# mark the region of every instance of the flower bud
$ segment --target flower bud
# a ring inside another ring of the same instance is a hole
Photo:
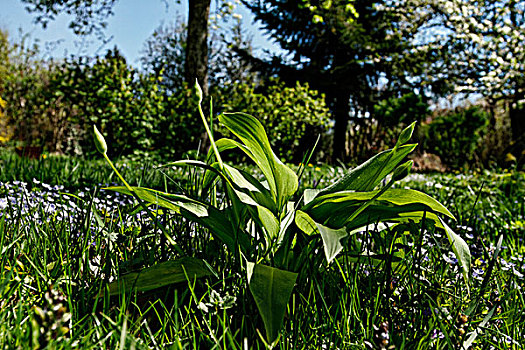
[[[413,160],[409,160],[396,168],[393,173],[392,178],[393,181],[398,181],[406,177],[410,172],[410,170],[413,164]]]
[[[398,139],[397,144],[400,146],[408,142],[412,136],[415,126],[415,122],[409,125],[409,126],[402,131]]]
[[[199,99],[199,105],[202,102],[203,98],[203,92],[199,84],[197,78],[195,81],[195,87],[197,96]]]
[[[94,127],[94,141],[96,149],[102,154],[106,154],[107,152],[107,145],[103,136],[99,131],[96,126],[95,124]]]

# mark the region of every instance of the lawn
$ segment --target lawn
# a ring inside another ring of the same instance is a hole
[[[2,264],[0,341],[3,348],[174,348],[265,348],[264,326],[252,296],[246,289],[246,280],[232,255],[213,239],[208,230],[168,211],[157,211],[158,221],[152,220],[132,197],[101,189],[117,181],[108,166],[102,162],[59,158],[29,160],[5,153],[2,157],[2,168],[0,194]],[[499,173],[486,171],[476,174],[413,174],[396,183],[396,187],[417,189],[431,195],[452,211],[457,220],[448,223],[468,244],[472,258],[468,287],[460,272],[460,266],[442,231],[418,224],[408,225],[402,240],[392,238],[400,233],[394,229],[380,232],[374,225],[356,234],[361,247],[347,246],[348,253],[310,273],[293,290],[285,312],[283,326],[276,344],[281,348],[418,348],[445,349],[463,346],[473,348],[520,349],[525,339],[525,309],[523,294],[525,267],[523,237],[525,222],[524,212],[525,178],[523,173],[510,171]],[[108,286],[116,277],[181,256],[206,259],[214,273],[207,276],[143,291],[112,294]],[[203,172],[188,169],[160,170],[147,165],[116,163],[131,184],[142,184],[189,194]],[[305,188],[322,187],[349,170],[338,167],[306,165],[301,179],[299,193]],[[367,258],[366,252],[386,242],[391,244],[383,259]],[[177,243],[176,249],[170,245],[157,225],[159,221]]]

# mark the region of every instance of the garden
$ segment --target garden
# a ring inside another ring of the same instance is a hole
[[[442,81],[431,69],[463,60],[464,31],[450,36],[449,56],[429,56],[435,43],[417,41],[402,24],[415,19],[400,9],[408,2],[379,2],[370,8],[365,1],[339,1],[290,5],[243,2],[259,21],[266,19],[266,31],[286,49],[309,60],[265,61],[252,55],[250,42],[242,34],[240,19],[210,31],[206,75],[187,63],[200,47],[192,47],[192,22],[161,26],[148,41],[139,68],[128,63],[117,47],[101,55],[48,59],[26,37],[16,41],[0,29],[0,348],[9,349],[523,349],[525,342],[525,193],[523,114],[525,110],[520,66],[510,58],[524,58],[520,44],[497,45],[497,57],[513,63],[497,65],[500,70],[474,83],[457,71]],[[512,6],[486,8],[509,17],[507,38],[523,38],[523,1]],[[22,1],[48,15],[62,6],[76,16],[99,3]],[[448,1],[434,19],[448,13],[447,25],[464,29]],[[472,52],[478,58],[493,49],[489,36]],[[232,16],[236,8],[218,1],[221,16]],[[291,43],[299,27],[306,38]],[[379,26],[387,19],[397,35]],[[378,58],[395,49],[395,60]],[[101,23],[85,22],[94,31],[101,30]],[[332,62],[329,50],[345,53]],[[469,36],[480,35],[474,25]],[[462,10],[476,12],[477,4]],[[353,74],[358,82],[346,78]]]

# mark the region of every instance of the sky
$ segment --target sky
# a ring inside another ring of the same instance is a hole
[[[21,0],[0,0],[0,29],[7,30],[11,39],[19,40],[22,34],[29,35],[30,40],[38,42],[44,57],[62,58],[74,54],[84,54],[91,56],[98,54],[104,54],[106,50],[112,48],[116,45],[130,64],[138,66],[140,54],[148,37],[162,24],[173,23],[176,18],[187,19],[187,5],[185,0],[178,4],[173,0],[119,0],[114,7],[114,15],[109,18],[106,34],[113,39],[105,46],[101,47],[102,43],[93,37],[88,40],[87,45],[79,45],[83,40],[74,34],[68,27],[72,17],[62,13],[43,30],[42,25],[34,23],[36,15],[28,12]],[[274,51],[280,51],[278,47],[272,43],[263,34],[258,25],[253,23],[253,18],[248,10],[240,6],[235,11],[242,16],[242,22],[247,34],[253,37],[254,54],[262,54],[262,49],[268,49]]]

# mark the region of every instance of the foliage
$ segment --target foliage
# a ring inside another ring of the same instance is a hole
[[[320,21],[313,21],[311,9],[302,2],[276,1],[245,1],[246,6],[254,13],[255,19],[261,22],[263,28],[282,48],[290,53],[289,58],[278,57],[262,60],[245,53],[243,57],[253,63],[254,68],[270,75],[278,74],[280,78],[290,83],[297,81],[308,82],[312,88],[326,94],[328,103],[335,120],[333,150],[335,159],[345,159],[347,155],[345,148],[348,124],[350,116],[359,117],[373,112],[373,107],[377,102],[395,93],[400,95],[411,92],[417,82],[416,76],[424,73],[426,66],[440,59],[440,52],[418,51],[418,41],[412,39],[417,28],[427,25],[425,19],[411,22],[411,28],[405,28],[404,21],[395,13],[380,9],[387,1],[353,1],[352,5],[359,16],[354,18],[347,9],[348,1],[342,0],[319,3],[315,10],[316,15],[324,19]]]
[[[163,234],[139,213],[129,198],[109,191],[96,191],[97,183],[113,182],[115,174],[99,161],[51,157],[38,161],[2,154],[0,198],[0,247],[3,252],[1,265],[0,348],[30,348],[49,337],[49,347],[71,349],[98,348],[187,348],[268,349],[256,334],[263,331],[264,323],[256,314],[256,303],[246,289],[246,276],[234,268],[235,259],[211,238],[208,232],[184,222],[179,216],[164,212],[159,217],[186,256],[208,259],[218,275],[132,294],[100,298],[110,278],[154,266],[180,255],[173,246],[162,241]],[[401,261],[393,255],[391,265],[387,260],[375,265],[375,261],[342,253],[330,266],[321,271],[305,264],[309,279],[295,285],[288,305],[278,346],[282,349],[363,348],[384,344],[398,348],[455,349],[476,334],[472,347],[519,348],[525,329],[523,317],[524,253],[520,239],[524,229],[525,174],[517,172],[486,172],[469,174],[411,175],[395,185],[424,191],[448,207],[458,220],[454,228],[468,243],[473,257],[471,291],[468,296],[458,273],[458,264],[450,254],[447,239],[437,230],[423,231],[415,224],[404,244],[369,240],[373,237],[399,239],[395,232],[383,236],[373,228],[357,234],[364,254],[384,244],[406,254]],[[326,187],[349,171],[341,167],[316,166],[306,168],[301,178],[299,193],[305,188]],[[162,190],[164,181],[162,173],[149,167],[142,169],[140,163],[116,165],[126,178],[135,183],[159,184]],[[178,179],[177,184],[189,191],[203,179],[184,168],[164,168],[165,177]],[[71,328],[63,335],[54,324]],[[500,249],[496,250],[499,236],[504,236]],[[37,308],[46,312],[42,323]],[[74,186],[78,178],[87,188]],[[253,166],[248,171],[258,174]]]
[[[431,24],[418,30],[417,37],[421,38],[423,50],[439,54],[442,58],[434,64],[428,66],[420,81],[422,85],[438,83],[453,88],[453,91],[465,94],[481,94],[492,104],[499,100],[507,101],[516,112],[510,114],[513,141],[517,144],[515,153],[520,154],[525,148],[525,143],[521,137],[525,133],[525,129],[518,106],[524,95],[523,75],[525,71],[525,50],[523,44],[525,40],[525,1],[521,0],[470,1],[462,0],[437,1],[431,0],[401,0],[386,3],[382,9],[401,17],[405,23],[416,23],[425,17]]]
[[[109,132],[113,135],[109,141],[114,145],[113,151],[120,155],[135,153],[145,154],[155,148],[155,140],[159,140],[158,127],[164,112],[164,102],[163,95],[158,93],[157,81],[152,77],[145,76],[140,74],[128,65],[116,48],[107,52],[104,57],[99,57],[92,61],[84,58],[79,58],[64,62],[53,76],[49,84],[48,99],[64,105],[73,128],[78,128],[77,135],[82,153],[89,154],[92,150],[91,143],[87,141],[86,136],[93,123],[101,125],[102,130]]]
[[[464,0],[457,0],[440,2],[421,0],[391,1],[385,9],[400,14],[407,22],[411,23],[421,17],[433,18],[434,27],[422,28],[421,36],[434,32],[440,35],[427,36],[426,47],[446,48],[445,61],[428,71],[429,75],[438,73],[455,83],[457,92],[469,92],[482,93],[496,98],[500,95],[508,94],[515,86],[516,81],[523,73],[524,51],[522,43],[525,38],[524,16],[525,2],[520,0],[516,1],[512,0],[484,1],[472,2]],[[436,30],[439,26],[443,27],[440,33]],[[418,7],[418,11],[411,10]]]
[[[45,94],[49,80],[55,69],[53,62],[45,62],[38,57],[39,49],[36,45],[30,46],[28,35],[22,36],[19,42],[10,42],[7,32],[0,32],[0,55],[2,59],[0,63],[0,94],[5,102],[2,133],[10,136],[9,138],[21,146],[29,146],[46,147],[53,152],[57,147],[57,138],[52,137],[62,129],[63,113],[45,98]]]
[[[247,114],[236,113],[220,115],[219,120],[239,141],[223,138],[215,142],[201,107],[203,93],[197,85],[200,115],[212,145],[207,162],[183,161],[169,163],[163,167],[188,166],[205,170],[202,186],[195,196],[157,191],[142,187],[131,187],[120,175],[107,155],[104,140],[95,127],[95,144],[125,186],[108,189],[133,196],[144,210],[148,204],[164,208],[204,227],[234,256],[243,257],[236,263],[247,267],[240,273],[247,274],[247,281],[266,329],[266,341],[270,344],[278,341],[287,304],[296,283],[300,285],[306,281],[311,272],[304,265],[325,269],[345,250],[343,244],[357,245],[355,231],[379,223],[389,223],[388,231],[395,227],[402,233],[409,222],[431,222],[443,230],[461,266],[461,272],[468,286],[470,263],[470,251],[464,241],[448,227],[438,215],[453,217],[440,203],[422,193],[406,189],[391,189],[395,182],[407,176],[412,163],[408,162],[397,166],[416,146],[407,143],[412,135],[414,124],[402,131],[394,148],[379,154],[348,173],[326,189],[308,189],[298,202],[291,201],[298,188],[298,177],[292,170],[281,162],[273,152],[263,127],[257,119]],[[264,183],[240,169],[226,164],[222,161],[220,151],[237,148],[250,158],[264,176]],[[156,219],[158,211],[146,211],[171,244],[176,245],[169,233]],[[222,188],[225,194],[224,202],[215,197],[218,188]],[[390,173],[392,178],[383,186],[375,189]],[[370,259],[382,261],[380,250],[378,256],[366,255]],[[317,251],[320,244],[324,249],[324,259]],[[350,250],[345,253],[361,255],[361,251],[354,252]],[[110,285],[118,285],[122,279],[118,279]],[[218,180],[225,187],[218,187]]]
[[[428,104],[424,102],[422,96],[414,93],[408,93],[398,97],[393,97],[379,101],[374,107],[374,111],[373,115],[378,119],[380,119],[382,125],[388,128],[394,127],[400,125],[408,125],[412,120],[416,120],[418,123],[424,120],[430,113]]]
[[[55,17],[61,13],[66,13],[75,16],[73,20],[69,23],[69,27],[78,35],[86,35],[95,34],[101,38],[104,38],[104,29],[107,25],[106,20],[108,16],[112,14],[112,7],[117,0],[92,0],[79,2],[74,0],[58,1],[36,0],[22,0],[22,2],[27,4],[26,8],[29,12],[38,13],[36,17],[36,21],[42,24],[44,28],[47,26],[48,22],[55,19]]]
[[[3,132],[12,134],[15,140],[25,146],[39,146],[52,153],[89,154],[92,150],[92,144],[86,140],[88,128],[94,123],[98,123],[106,130],[111,131],[115,138],[111,140],[115,147],[116,154],[128,154],[132,152],[146,153],[156,146],[154,142],[161,140],[157,133],[159,123],[164,112],[164,96],[158,93],[157,81],[153,78],[140,74],[127,65],[116,49],[101,57],[92,60],[85,58],[70,59],[59,63],[38,59],[38,47],[28,48],[24,41],[18,44],[10,44],[5,34],[1,48],[2,54],[8,58],[2,62],[0,89],[3,98],[6,102]],[[134,144],[135,148],[129,148],[129,144]]]
[[[361,161],[370,157],[375,153],[382,151],[388,148],[390,144],[394,143],[398,132],[408,125],[411,121],[416,120],[418,124],[426,118],[430,113],[428,105],[424,100],[423,96],[410,92],[399,97],[393,96],[378,101],[373,107],[373,111],[368,118],[354,118],[349,122],[348,149],[348,156],[354,161]]]
[[[244,110],[249,114],[257,117],[268,132],[271,145],[282,158],[288,162],[299,163],[307,153],[315,144],[317,137],[322,136],[332,127],[331,116],[325,102],[324,95],[310,88],[308,84],[301,84],[297,81],[294,87],[289,87],[277,79],[272,79],[264,86],[257,89],[249,85],[236,85],[231,96],[222,97],[217,103],[223,103],[224,111]],[[323,144],[316,150],[328,152],[328,145]],[[218,130],[224,132],[224,128]]]
[[[10,140],[12,136],[12,132],[10,126],[9,128],[8,122],[9,122],[4,112],[7,103],[0,96],[0,143],[4,144],[5,143]]]
[[[489,120],[489,115],[481,108],[474,106],[466,108],[457,108],[456,110],[436,116],[429,124],[423,124],[420,129],[420,134],[421,146],[424,151],[438,155],[448,166],[454,169],[458,169],[475,163],[479,148],[482,138],[486,132]]]
[[[312,14],[312,22],[316,23],[323,22],[324,18],[321,11],[319,11],[318,5],[321,9],[328,10],[332,7],[332,0],[324,1],[316,1],[312,2],[309,0],[301,0],[302,6],[309,9]],[[345,10],[347,14],[347,22],[351,23],[354,19],[359,17],[359,13],[356,10],[353,4],[354,0],[346,0],[346,5],[343,3]]]
[[[157,28],[146,41],[142,50],[140,60],[143,72],[151,74],[159,78],[159,84],[164,87],[167,91],[174,93],[183,86],[184,78],[185,47],[186,43],[186,26],[178,20],[172,24],[162,25]]]

